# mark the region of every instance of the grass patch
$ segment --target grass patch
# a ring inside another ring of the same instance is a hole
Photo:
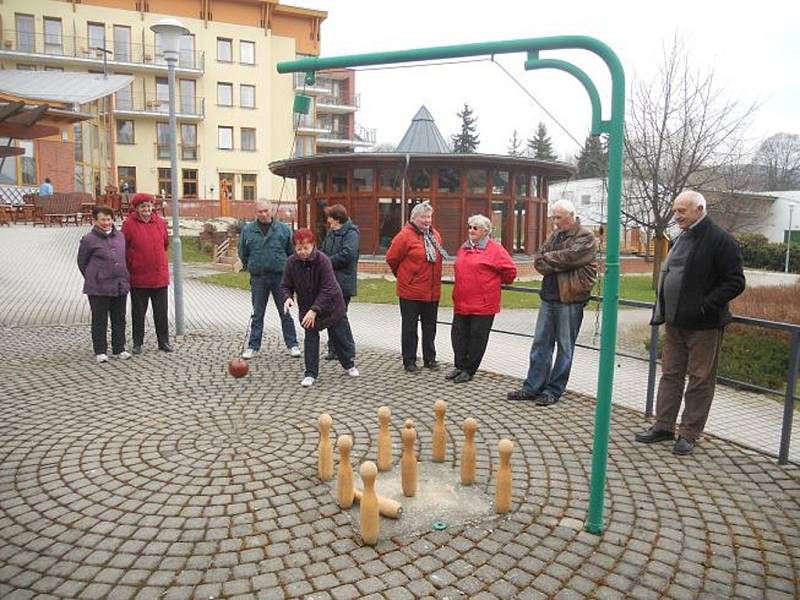
[[[250,291],[250,281],[249,274],[245,272],[241,272],[239,273],[222,273],[204,276],[200,277],[199,280],[206,283]]]
[[[191,236],[181,236],[181,246],[183,263],[210,263],[212,260],[212,256],[201,252],[199,237]],[[168,252],[169,261],[172,262],[172,252],[170,248]]]

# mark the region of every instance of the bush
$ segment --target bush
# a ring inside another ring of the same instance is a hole
[[[230,234],[240,234],[247,221],[240,219],[235,222],[231,223],[227,226],[227,232]]]
[[[210,234],[214,234],[217,230],[217,226],[213,223],[209,222],[205,222],[204,224],[203,222],[202,229],[203,233]]]
[[[749,268],[783,271],[785,266],[786,244],[769,242],[767,238],[760,234],[741,234],[737,237],[742,250],[744,265]],[[790,252],[790,258],[789,271],[800,274],[800,244],[793,243]]]

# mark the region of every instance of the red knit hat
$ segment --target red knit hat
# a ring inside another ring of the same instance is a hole
[[[149,203],[154,204],[155,200],[154,196],[150,194],[146,193],[136,193],[130,201],[130,207],[135,208],[139,205],[145,202]]]

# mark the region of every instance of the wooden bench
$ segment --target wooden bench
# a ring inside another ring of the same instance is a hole
[[[61,227],[66,223],[74,223],[76,226],[80,224],[81,218],[81,206],[83,194],[71,193],[61,193],[57,192],[49,196],[37,196],[34,205],[34,212],[33,225],[40,225],[47,226],[58,223]]]

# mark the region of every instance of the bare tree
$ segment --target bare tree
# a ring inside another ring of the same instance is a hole
[[[743,105],[737,100],[729,98],[715,80],[713,69],[706,72],[693,70],[688,52],[677,36],[671,48],[665,49],[660,71],[652,81],[633,80],[626,119],[625,146],[626,156],[625,215],[628,220],[650,230],[657,241],[662,239],[672,219],[671,207],[674,199],[684,189],[712,189],[721,183],[720,166],[736,163],[743,143],[742,138],[756,108],[755,104]],[[664,255],[662,244],[655,243],[653,282],[654,287]]]
[[[756,162],[766,170],[766,185],[768,190],[774,191],[791,190],[800,184],[800,134],[778,133],[764,140],[759,147],[756,157]]]

